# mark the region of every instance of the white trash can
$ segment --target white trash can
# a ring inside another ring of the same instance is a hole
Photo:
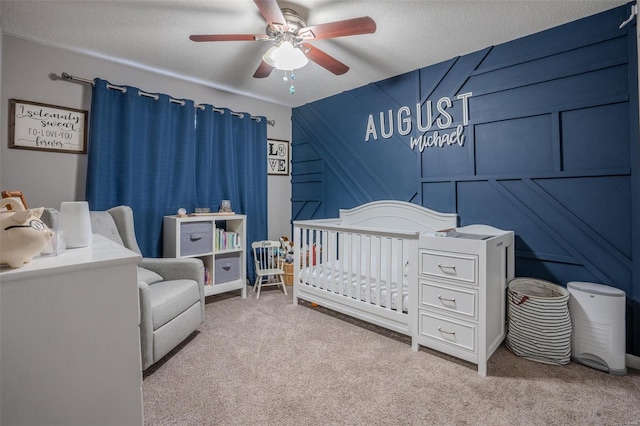
[[[586,282],[568,282],[567,287],[570,293],[569,308],[572,321],[572,358],[578,362],[596,369],[606,371],[614,375],[626,375],[625,352],[625,291],[605,285]]]

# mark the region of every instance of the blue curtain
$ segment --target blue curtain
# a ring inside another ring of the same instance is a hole
[[[239,189],[239,210],[247,214],[247,247],[250,247],[251,242],[267,239],[267,148],[266,119],[262,118],[259,122],[245,117],[234,126],[234,135],[236,158],[236,166],[238,170],[237,180]],[[246,258],[248,274],[252,281],[255,281],[254,265],[251,254],[248,249]]]
[[[184,105],[170,101],[169,95],[159,94],[156,99],[139,95],[139,89],[127,85],[125,92],[108,87],[108,82],[95,78],[92,98],[86,196],[91,210],[104,210],[119,205],[130,205],[134,212],[136,237],[143,255],[147,257],[162,257],[162,219],[164,215],[175,214],[181,206],[192,212],[196,201],[194,165],[196,157],[195,130],[195,109],[192,101],[184,100]]]
[[[236,211],[239,194],[237,179],[236,159],[234,147],[235,143],[233,135],[233,117],[228,109],[217,109],[209,105],[204,105],[203,109],[197,111],[196,127],[197,163],[196,171],[198,186],[197,192],[199,201],[203,207],[210,207],[212,211],[217,211],[223,198],[231,201],[232,208]]]
[[[247,277],[254,282],[254,267],[249,247],[252,241],[267,239],[267,196],[266,119],[262,117],[252,118],[246,113],[235,113],[227,109],[219,109],[207,104],[204,109],[197,111],[197,165],[198,199],[217,210],[222,199],[229,199],[235,213],[246,215]]]
[[[92,210],[103,210],[122,204],[130,205],[134,212],[137,239],[144,257],[162,257],[162,216],[175,214],[181,206],[192,212],[196,207],[207,207],[216,212],[222,199],[229,199],[235,213],[247,215],[247,248],[253,241],[267,239],[267,200],[266,119],[207,105],[195,108],[193,101],[183,99],[184,105],[172,101],[168,95],[160,94],[156,99],[140,95],[138,88],[126,86],[126,93],[110,88],[108,82],[95,78],[92,101],[86,196]],[[249,249],[247,255],[247,277],[253,281],[254,271]]]

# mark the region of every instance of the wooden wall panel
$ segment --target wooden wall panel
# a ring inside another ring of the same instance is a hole
[[[617,103],[595,107],[568,111],[563,112],[561,116],[562,127],[563,169],[569,171],[626,168],[630,168],[630,147],[629,142],[630,133],[629,107],[628,103]]]
[[[640,355],[640,175],[640,149],[638,145],[638,80],[635,22],[620,30],[617,26],[629,16],[628,5],[501,45],[488,48],[299,107],[293,110],[293,220],[336,216],[340,209],[383,198],[411,201],[436,210],[458,213],[460,225],[484,223],[516,232],[516,275],[542,278],[563,285],[570,281],[594,281],[622,289],[628,294],[628,352]],[[461,113],[464,102],[456,97],[468,92],[468,125],[463,128],[465,143],[420,149],[410,147],[410,141],[450,132],[465,124]],[[432,127],[422,134],[418,130],[416,103],[425,111],[443,97],[451,98],[452,123],[445,129],[437,128],[438,119],[447,118],[435,113],[428,122]],[[382,137],[380,127],[388,124],[402,106],[411,110],[411,132],[402,136],[397,127],[390,137]],[[377,138],[366,141],[370,114],[376,123]]]
[[[553,163],[554,149],[552,141],[552,118],[550,114],[546,114],[483,124],[475,125],[475,167],[477,175],[494,175],[515,174],[530,172],[546,173],[554,171]]]

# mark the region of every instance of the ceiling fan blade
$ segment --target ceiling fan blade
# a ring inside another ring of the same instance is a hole
[[[375,22],[371,17],[364,17],[356,18],[311,26],[302,28],[298,31],[298,35],[306,39],[324,39],[355,35],[375,33],[377,27]]]
[[[303,50],[308,59],[316,63],[336,75],[340,75],[346,73],[349,69],[349,67],[339,61],[326,53],[315,47],[307,43],[302,43]]]
[[[288,31],[288,26],[285,18],[280,8],[275,0],[253,0],[259,9],[261,14],[268,23],[273,26],[278,30],[284,31],[284,32]]]
[[[263,60],[255,72],[253,76],[255,78],[264,78],[269,76],[273,69],[270,65]]]
[[[189,35],[190,40],[197,42],[227,41],[253,41],[267,38],[264,34],[260,35],[260,34],[222,34],[218,35]]]

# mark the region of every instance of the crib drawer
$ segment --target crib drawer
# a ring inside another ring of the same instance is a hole
[[[472,319],[477,319],[477,290],[466,288],[453,287],[442,284],[423,281],[421,279],[420,284],[420,291],[419,295],[420,305],[424,307],[433,308],[447,312],[459,314]]]
[[[451,279],[469,284],[477,284],[477,265],[476,256],[470,255],[447,253],[428,250],[420,250],[419,273],[426,276]]]
[[[450,345],[456,348],[461,349],[475,353],[477,349],[477,329],[476,325],[464,322],[438,316],[421,309],[419,311],[419,336],[443,344]]]

